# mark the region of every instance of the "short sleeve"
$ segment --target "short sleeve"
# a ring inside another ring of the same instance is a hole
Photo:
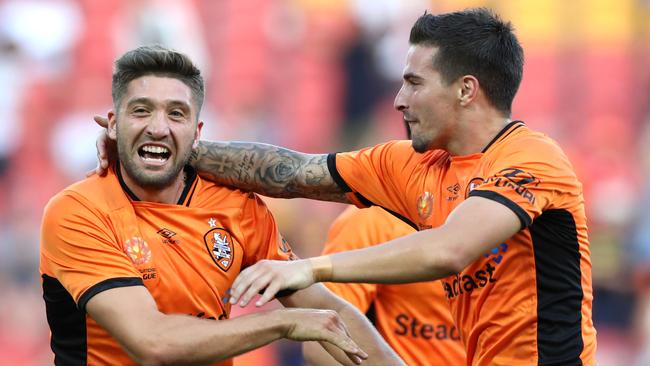
[[[80,309],[84,310],[87,302],[94,295],[110,288],[139,285],[143,285],[140,274],[122,249],[109,228],[109,224],[83,198],[70,194],[60,194],[51,200],[45,209],[41,231],[41,272],[58,280],[75,301]]]
[[[520,219],[522,228],[528,227],[534,219],[541,215],[545,210],[553,208],[563,208],[562,206],[582,198],[582,187],[578,180],[568,159],[559,147],[549,139],[535,138],[531,137],[506,146],[502,150],[491,157],[491,163],[481,180],[470,185],[469,197],[474,196],[487,198],[503,204],[512,210]]]
[[[417,161],[416,154],[412,149],[410,141],[393,141],[352,152],[329,154],[328,159],[328,166],[330,173],[339,186],[346,192],[349,199],[358,207],[366,207],[377,205],[401,213],[406,205],[403,192],[407,189],[409,179],[413,172]]]
[[[275,219],[264,202],[256,194],[250,193],[247,198],[242,209],[241,228],[245,242],[243,244],[244,249],[243,268],[247,267],[263,259],[280,260],[294,260],[295,256],[289,243],[283,238],[278,229]]]

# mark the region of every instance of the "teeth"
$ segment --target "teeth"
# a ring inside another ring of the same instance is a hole
[[[158,146],[147,145],[142,148],[143,151],[153,153],[160,154],[164,153],[168,153],[168,149],[164,147]]]
[[[143,157],[143,160],[147,161],[162,162],[166,161],[166,159],[162,158]]]

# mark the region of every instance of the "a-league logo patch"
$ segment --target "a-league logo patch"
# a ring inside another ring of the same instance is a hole
[[[151,260],[152,254],[150,249],[146,241],[139,237],[134,237],[127,240],[124,244],[124,251],[134,264],[134,265],[139,266],[145,264]]]
[[[425,221],[431,216],[433,209],[433,196],[430,192],[426,191],[420,195],[417,200],[416,204],[417,210],[421,220]]]
[[[214,228],[207,232],[204,237],[206,248],[217,266],[224,271],[228,271],[231,266],[234,259],[234,247],[231,236],[224,228]]]

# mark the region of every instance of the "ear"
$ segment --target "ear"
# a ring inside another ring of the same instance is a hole
[[[477,78],[471,75],[466,75],[462,77],[461,76],[460,81],[459,98],[461,106],[468,106],[478,95],[480,87],[479,82]]]
[[[197,124],[197,128],[196,128],[194,141],[192,147],[194,149],[198,148],[201,132],[204,122],[199,120]]]
[[[107,131],[108,137],[112,140],[116,141],[117,137],[116,127],[117,123],[115,111],[111,110],[108,113],[108,122]]]

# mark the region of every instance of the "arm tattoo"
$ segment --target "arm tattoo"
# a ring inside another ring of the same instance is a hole
[[[328,201],[342,202],[349,203],[343,191],[334,181],[328,170],[326,154],[306,154],[267,144],[240,142],[213,142],[201,141],[197,150],[193,152],[191,159],[192,163],[203,177],[218,183],[249,191],[253,191],[267,196],[283,198],[293,198],[300,197]]]

